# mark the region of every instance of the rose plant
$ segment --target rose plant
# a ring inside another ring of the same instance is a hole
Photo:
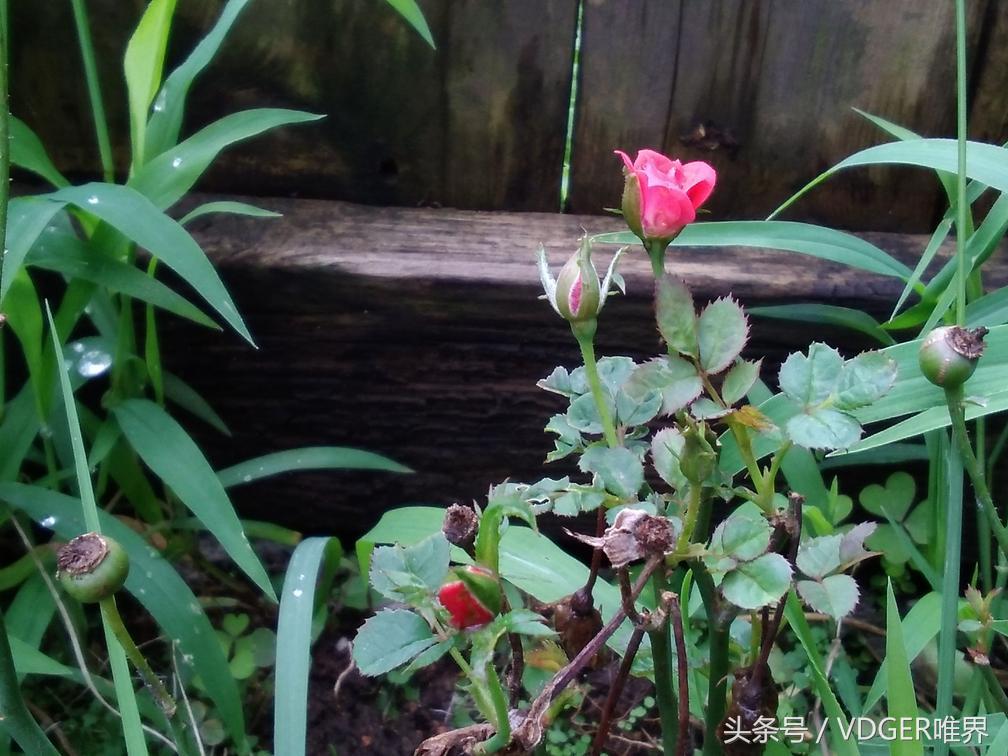
[[[762,361],[742,358],[751,331],[746,313],[732,297],[719,298],[698,311],[687,285],[665,269],[666,250],[714,189],[715,171],[705,163],[681,163],[651,150],[641,150],[634,161],[620,151],[625,165],[624,216],[650,257],[655,276],[655,321],[667,351],[642,363],[621,355],[595,358],[594,337],[607,297],[625,287],[616,267],[624,249],[618,250],[601,282],[591,259],[594,243],[587,234],[554,280],[543,248],[539,252],[539,271],[548,304],[569,323],[584,360],[575,370],[558,367],[538,385],[561,399],[564,408],[545,425],[556,441],[548,461],[575,456],[583,476],[495,485],[484,508],[409,508],[388,513],[357,549],[374,588],[391,603],[363,625],[354,643],[354,660],[365,675],[417,669],[448,654],[458,665],[484,722],[429,739],[417,753],[447,753],[455,747],[486,753],[508,748],[531,750],[538,744],[557,698],[606,644],[625,657],[602,714],[593,748],[598,754],[605,745],[614,704],[630,671],[654,676],[665,753],[689,754],[699,738],[706,753],[733,752],[726,732],[777,712],[776,691],[767,662],[785,615],[794,628],[804,624],[801,602],[838,622],[854,610],[860,593],[848,570],[873,554],[863,546],[876,524],[863,523],[827,531],[803,527],[803,507],[821,519],[821,503],[781,474],[789,456],[849,448],[862,437],[860,413],[887,394],[897,380],[897,362],[879,351],[848,358],[821,342],[788,357],[780,368],[776,397],[760,381]],[[596,512],[596,531],[569,535],[593,548],[591,567],[584,567],[537,530],[538,517],[567,517]],[[546,682],[528,674],[523,660],[551,638],[565,655],[558,671]],[[754,641],[747,649],[730,642],[731,626],[738,620],[749,626]],[[615,586],[598,575],[604,559],[613,569]],[[703,616],[686,611],[695,595]],[[701,733],[691,725],[691,713],[706,724]],[[728,515],[716,522],[712,514],[727,507]]]

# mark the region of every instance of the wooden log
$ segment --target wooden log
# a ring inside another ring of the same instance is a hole
[[[855,151],[889,139],[851,109],[856,106],[932,137],[954,133],[954,4],[900,0],[884,3],[784,0],[745,3],[738,0],[685,0],[629,6],[617,0],[593,0],[584,6],[581,86],[573,151],[570,205],[572,212],[598,212],[611,201],[618,184],[612,150],[648,147],[679,155],[685,160],[705,159],[716,165],[720,184],[708,207],[715,217],[764,217],[808,180]],[[873,169],[843,173],[789,211],[789,217],[850,229],[925,231],[931,228],[940,198],[939,185],[915,170]],[[970,49],[975,52],[988,3],[970,3]],[[976,64],[993,83],[1004,66],[986,68],[983,59]]]
[[[385,453],[417,470],[414,475],[346,473],[306,474],[235,490],[242,511],[311,530],[357,535],[371,525],[385,509],[408,502],[441,504],[483,498],[489,485],[507,478],[530,481],[571,472],[569,464],[541,464],[553,441],[541,429],[562,403],[533,385],[557,364],[575,367],[580,359],[567,325],[542,300],[533,254],[544,242],[557,266],[574,248],[582,227],[592,232],[620,229],[620,220],[605,217],[365,207],[337,202],[274,200],[261,203],[285,215],[273,221],[214,215],[196,223],[195,234],[219,267],[260,348],[255,351],[231,333],[220,334],[162,317],[165,367],[181,375],[209,399],[235,431],[232,440],[189,422],[219,467],[274,450],[321,444],[348,445]],[[860,307],[885,315],[901,289],[900,282],[800,255],[748,248],[673,250],[670,267],[689,282],[699,303],[732,292],[748,305],[815,300]],[[642,360],[661,349],[651,315],[651,275],[642,252],[624,258],[628,295],[612,298],[600,319],[599,354],[628,354]],[[830,339],[851,351],[868,345],[862,340],[826,328],[755,320],[751,353],[769,356],[765,373],[772,381],[780,357],[814,339]],[[924,237],[880,234],[869,238],[902,259],[911,260],[924,248]]]

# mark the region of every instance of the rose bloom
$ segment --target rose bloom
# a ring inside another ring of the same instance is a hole
[[[641,149],[633,162],[627,154],[619,150],[614,151],[625,161],[627,183],[624,192],[623,209],[628,225],[642,239],[672,239],[687,225],[695,220],[697,210],[712,193],[716,180],[716,171],[708,164],[701,161],[681,163],[653,150]]]

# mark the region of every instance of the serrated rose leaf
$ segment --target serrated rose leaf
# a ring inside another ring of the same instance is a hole
[[[743,310],[735,300],[730,298],[722,298],[710,303],[702,312],[697,322],[697,332],[701,365],[709,374],[717,374],[727,368],[738,357],[745,345],[748,338],[748,322]]]
[[[366,621],[359,631],[353,643],[352,656],[360,672],[366,676],[374,676],[384,674],[410,661],[438,642],[425,621],[412,611],[400,610],[382,610]]]
[[[849,410],[858,408],[876,401],[888,392],[894,384],[897,376],[897,365],[894,360],[879,352],[867,352],[847,361],[844,365],[838,386],[835,404],[839,409]]]
[[[851,613],[856,606],[859,598],[859,590],[856,582],[849,575],[839,574],[827,577],[820,582],[809,580],[800,580],[797,584],[797,589],[803,600],[814,610],[839,620]]]
[[[656,279],[655,305],[658,329],[662,337],[670,349],[684,355],[697,357],[699,352],[697,338],[697,324],[694,304],[692,296],[684,282],[668,274]]]
[[[631,377],[623,386],[623,391],[633,396],[642,396],[650,390],[660,390],[662,397],[661,412],[667,416],[686,406],[700,395],[702,388],[702,381],[695,367],[686,360],[676,357],[655,359],[638,366]]]
[[[651,446],[652,463],[656,472],[669,486],[678,491],[686,488],[687,482],[680,468],[679,459],[684,443],[684,437],[676,428],[665,428],[654,435]]]
[[[690,412],[695,419],[700,420],[710,420],[724,417],[732,412],[731,408],[725,408],[705,396],[693,402],[690,406]]]
[[[871,556],[871,553],[864,548],[865,539],[874,533],[879,524],[872,522],[863,522],[853,526],[850,530],[843,534],[840,546],[840,557],[842,564],[847,565]]]
[[[859,440],[862,432],[861,426],[856,419],[838,410],[820,409],[808,413],[798,414],[787,421],[785,428],[788,438],[797,445],[809,449],[818,449],[831,450],[848,448]]]
[[[759,376],[762,360],[750,361],[739,359],[725,375],[721,391],[722,398],[726,404],[732,405],[742,400],[753,385]]]
[[[805,407],[813,407],[819,405],[832,395],[839,381],[844,362],[838,351],[824,344],[816,342],[809,347],[807,356],[800,353],[790,354],[781,367],[779,374],[779,384],[781,389],[787,396]]]
[[[590,448],[583,454],[578,467],[584,472],[590,472],[598,475],[607,491],[622,499],[635,499],[644,481],[642,463],[632,452],[625,448],[609,448],[601,446],[595,446]]]
[[[722,593],[729,602],[743,609],[757,609],[776,602],[786,593],[791,584],[792,570],[786,559],[778,553],[764,554],[755,560],[742,563],[726,575],[721,585]]]
[[[814,538],[801,545],[797,554],[796,563],[799,570],[808,577],[820,579],[838,569],[842,563],[840,553],[843,536],[836,534]]]

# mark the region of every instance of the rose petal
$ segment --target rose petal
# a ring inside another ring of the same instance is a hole
[[[620,150],[614,150],[614,153],[621,157],[628,171],[634,171],[634,165],[627,154]]]
[[[692,202],[686,193],[678,189],[661,186],[650,186],[647,192],[642,192],[642,225],[645,235],[654,238],[667,238],[675,236],[685,226],[695,219],[695,210]]]
[[[682,165],[681,170],[683,181],[683,187],[690,199],[694,208],[698,208],[703,204],[713,191],[716,181],[716,172],[710,165],[702,161],[696,161]]]
[[[638,151],[633,167],[639,171],[656,171],[657,173],[667,175],[673,172],[675,165],[678,161],[674,161],[668,157],[656,151],[648,149],[642,149]]]

